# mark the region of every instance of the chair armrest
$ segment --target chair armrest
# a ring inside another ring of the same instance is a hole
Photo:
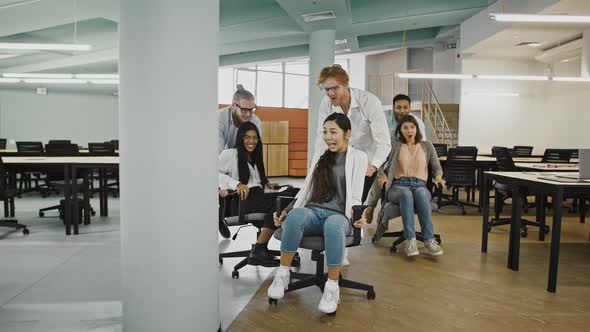
[[[442,194],[443,186],[440,184],[438,184],[433,186],[432,198],[439,196]]]
[[[353,243],[349,246],[351,247],[360,245],[361,241],[361,229],[354,226],[354,222],[362,217],[362,214],[367,205],[356,205],[352,207],[353,211],[351,223],[353,234]]]
[[[283,210],[295,199],[294,197],[286,196],[277,196],[276,199],[276,212],[279,213]]]

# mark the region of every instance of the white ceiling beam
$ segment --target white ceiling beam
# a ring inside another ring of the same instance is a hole
[[[10,67],[1,69],[3,72],[24,73],[33,72],[37,72],[60,69],[61,68],[86,65],[112,61],[117,61],[119,53],[118,48],[112,48],[93,52],[79,54],[64,58],[26,65]]]

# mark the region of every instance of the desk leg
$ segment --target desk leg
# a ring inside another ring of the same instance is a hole
[[[554,293],[556,292],[556,288],[559,256],[560,238],[561,224],[562,214],[563,192],[563,187],[558,187],[553,197],[553,219],[551,243],[551,250],[549,268],[548,286],[547,291]]]
[[[585,223],[586,209],[586,202],[587,198],[583,196],[580,199],[580,211],[579,209],[580,215],[580,223]]]
[[[482,233],[482,240],[481,253],[487,253],[488,239],[489,217],[489,190],[490,180],[488,179],[488,175],[484,174],[483,178],[480,178],[483,183],[483,189],[480,193],[480,200],[483,196],[483,210]]]
[[[522,204],[520,188],[516,185],[512,185],[512,210],[510,232],[509,247],[508,268],[518,272],[519,266],[519,260],[520,240],[522,208]]]
[[[64,220],[66,231],[66,235],[71,235],[71,218],[72,220],[70,204],[71,206],[70,193],[70,165],[65,163],[64,168]]]
[[[541,226],[539,227],[539,231],[538,240],[540,241],[544,241],[545,237],[545,230],[544,232],[546,222],[546,218],[545,214],[546,208],[546,196],[544,195],[536,195],[535,197],[536,209],[536,222],[538,222]]]
[[[72,219],[71,219],[73,227],[74,235],[78,235],[79,231],[79,214],[78,193],[77,170],[76,166],[72,165],[71,177],[72,191],[72,199],[71,204],[67,206],[67,209],[72,209]]]
[[[484,196],[489,198],[489,192],[485,193],[483,192],[486,190],[483,167],[479,167],[477,171],[477,176],[479,183],[478,187],[479,191],[479,192],[478,212],[479,210],[480,213],[485,203]],[[488,192],[489,191],[489,187],[487,187]],[[475,202],[475,198],[474,196],[474,200]],[[475,192],[475,187],[474,190]],[[489,206],[489,201],[488,204]]]
[[[107,193],[107,173],[105,168],[100,168],[99,171],[99,182],[100,188],[99,192],[100,202],[100,215],[104,217],[108,216]]]
[[[89,183],[90,171],[89,169],[85,169],[84,172],[84,179],[83,183],[84,191],[84,201],[83,199],[84,205],[84,225],[89,225],[90,223],[90,187]]]

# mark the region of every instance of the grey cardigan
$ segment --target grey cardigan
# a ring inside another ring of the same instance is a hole
[[[426,154],[426,159],[428,162],[429,166],[432,170],[434,177],[438,176],[442,176],[443,172],[435,149],[432,143],[427,141],[421,141],[419,144],[421,145],[423,150]],[[403,143],[399,141],[394,145],[393,144],[392,149],[388,158],[388,167],[385,171],[389,180],[387,185],[386,192],[389,190],[393,182],[396,169],[398,163],[393,161],[399,160],[399,154]]]

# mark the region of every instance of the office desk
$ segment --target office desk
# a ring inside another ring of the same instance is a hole
[[[578,164],[568,163],[570,164],[556,163],[515,163],[516,167],[523,170],[529,170],[543,172],[559,171],[560,172],[579,172]]]
[[[17,149],[0,149],[0,156],[30,156],[32,155],[28,154],[19,153]],[[79,152],[82,155],[87,155],[89,154],[89,150],[87,149],[80,149]],[[119,150],[115,150],[115,152],[118,156],[119,153]]]
[[[119,164],[119,157],[84,156],[70,157],[15,157],[3,156],[1,158],[7,169],[11,174],[10,178],[14,183],[16,179],[15,173],[19,171],[34,171],[63,170],[64,176],[64,195],[65,203],[64,220],[66,231],[66,235],[70,235],[72,231],[72,225],[74,235],[78,234],[77,210],[77,185],[73,185],[77,182],[77,171],[80,169],[99,169],[100,197],[100,212],[101,216],[107,216],[108,212],[106,182],[106,169],[111,168],[117,168]],[[76,207],[72,210],[72,204]]]
[[[549,270],[547,291],[552,292],[556,291],[558,265],[561,229],[562,209],[563,199],[565,195],[590,195],[590,183],[562,182],[540,179],[539,175],[526,172],[484,172],[484,190],[483,192],[484,200],[482,228],[482,245],[481,250],[483,253],[487,252],[488,236],[489,208],[489,186],[492,180],[497,180],[512,187],[512,211],[508,255],[508,262],[507,267],[517,272],[519,267],[520,233],[522,210],[522,203],[521,196],[526,190],[530,190],[540,194],[553,197],[553,222],[551,234],[551,251],[549,265]],[[544,213],[542,217],[544,220]]]

